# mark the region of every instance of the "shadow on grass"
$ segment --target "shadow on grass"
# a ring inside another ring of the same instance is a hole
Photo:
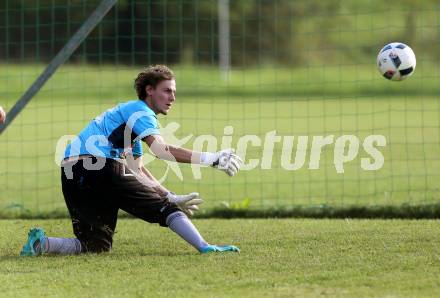
[[[329,205],[307,206],[290,206],[259,208],[236,208],[218,207],[203,211],[196,214],[195,218],[288,218],[348,218],[407,219],[440,219],[440,202],[433,204],[411,205],[410,204],[394,205],[360,206],[355,205],[351,206],[333,206]],[[14,210],[4,209],[0,211],[0,219],[61,219],[69,218],[66,210],[59,210],[48,212],[34,212],[23,209]],[[135,218],[124,212],[120,212],[118,218]]]
[[[197,215],[198,218],[317,218],[331,218],[340,219],[349,218],[372,219],[440,219],[440,203],[435,204],[417,205],[404,204],[393,206],[386,205],[380,206],[332,206],[328,205],[310,206],[296,206],[270,207],[262,209],[246,208],[247,209],[221,208],[216,208]]]

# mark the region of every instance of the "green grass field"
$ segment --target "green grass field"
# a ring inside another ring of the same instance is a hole
[[[74,296],[101,297],[142,296],[167,297],[290,297],[294,296],[307,297],[325,296],[350,297],[439,297],[440,285],[438,278],[440,274],[440,240],[437,236],[440,231],[440,222],[427,220],[414,221],[408,220],[271,220],[196,220],[195,223],[207,240],[213,243],[233,243],[241,247],[241,254],[201,255],[170,231],[138,220],[119,220],[113,250],[110,254],[72,256],[68,257],[48,256],[33,258],[21,258],[17,256],[30,226],[39,225],[45,227],[49,235],[71,237],[71,229],[69,220],[0,220],[0,258],[1,263],[0,276],[0,293],[5,297],[34,297],[37,292],[49,297],[70,297]]]
[[[180,126],[176,133],[178,139],[193,134],[186,147],[193,148],[193,142],[198,135],[214,135],[218,143],[214,150],[219,148],[225,126],[233,126],[232,146],[236,146],[238,139],[243,135],[257,135],[264,142],[265,134],[275,130],[278,136],[295,136],[293,151],[298,136],[309,136],[305,165],[298,170],[286,170],[281,166],[282,142],[275,143],[271,169],[261,169],[261,162],[254,170],[244,171],[232,179],[212,169],[202,169],[201,179],[196,179],[189,166],[182,165],[183,182],[171,170],[164,184],[176,192],[199,191],[206,199],[204,210],[220,206],[223,201],[233,205],[248,200],[251,208],[264,208],[268,206],[319,205],[339,206],[356,205],[364,206],[437,203],[440,196],[438,181],[440,174],[440,150],[438,146],[440,134],[440,105],[437,94],[436,69],[422,59],[419,64],[415,75],[402,83],[391,83],[380,77],[374,67],[346,65],[292,69],[264,67],[260,69],[234,70],[228,82],[221,81],[220,75],[215,69],[204,67],[197,69],[176,65],[178,95],[176,103],[168,117],[159,117],[162,126],[176,121]],[[131,84],[139,69],[126,67],[67,65],[62,67],[0,138],[0,190],[0,208],[3,213],[27,210],[31,212],[47,212],[65,209],[59,183],[59,170],[54,157],[56,142],[62,135],[77,134],[89,120],[119,102],[135,98]],[[360,150],[355,159],[345,164],[343,175],[336,172],[334,162],[334,144],[323,148],[319,169],[308,170],[312,136],[330,136],[355,135],[360,140]],[[4,79],[0,81],[2,91],[1,104],[9,109],[40,72],[43,67],[36,65],[23,67],[4,65]],[[375,171],[364,171],[361,167],[361,158],[369,157],[362,147],[363,140],[370,134],[384,135],[387,145],[379,149],[385,157],[383,167]],[[157,177],[163,177],[167,164],[157,160],[147,165]],[[262,159],[264,148],[248,145],[246,159]]]

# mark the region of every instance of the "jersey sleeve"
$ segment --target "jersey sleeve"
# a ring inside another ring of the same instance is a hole
[[[150,135],[160,134],[156,117],[151,115],[147,115],[149,114],[145,112],[138,112],[132,115],[135,116],[139,115],[139,117],[129,124],[133,131],[136,135],[136,140],[140,140]]]
[[[151,111],[139,107],[139,104],[145,104],[138,101],[125,106],[122,111],[124,120],[129,128],[131,129],[135,136],[134,141],[140,140],[150,135],[160,134],[157,119],[155,114]]]

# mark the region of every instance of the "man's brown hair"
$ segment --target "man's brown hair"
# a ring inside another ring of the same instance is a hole
[[[136,90],[137,95],[139,99],[144,99],[147,97],[146,90],[146,86],[150,85],[154,88],[156,88],[157,84],[164,80],[171,80],[175,78],[174,74],[171,69],[164,65],[151,65],[146,68],[140,73],[138,75],[134,83],[134,87]]]

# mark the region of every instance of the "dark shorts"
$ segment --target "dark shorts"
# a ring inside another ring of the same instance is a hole
[[[175,204],[169,203],[167,199],[158,194],[155,190],[141,183],[126,169],[124,164],[111,159],[98,159],[94,157],[89,158],[66,164],[61,168],[62,182],[62,189],[67,207],[71,216],[74,234],[81,242],[83,252],[101,252],[111,250],[114,232],[116,226],[118,210],[120,209],[136,217],[151,223],[156,223],[166,227],[166,219],[169,214],[180,210]],[[101,170],[88,170],[83,167],[86,162],[95,164],[99,162],[105,163]]]

